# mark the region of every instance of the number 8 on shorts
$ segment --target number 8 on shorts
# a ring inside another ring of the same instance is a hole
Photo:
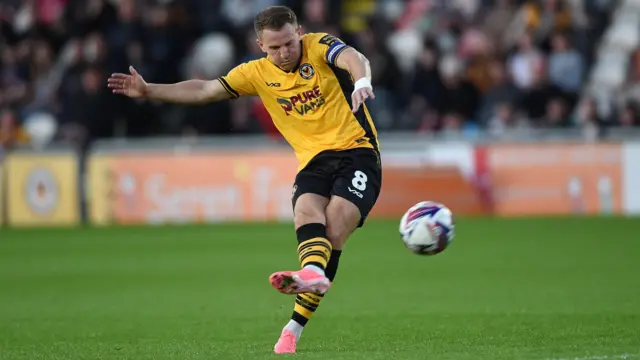
[[[358,170],[354,172],[354,177],[352,180],[352,184],[356,189],[360,191],[364,191],[366,189],[367,181],[368,180],[367,175],[363,172],[359,170]]]

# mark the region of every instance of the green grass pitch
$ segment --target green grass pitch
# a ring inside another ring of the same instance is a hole
[[[600,218],[512,219],[458,219],[457,236],[449,250],[432,257],[415,256],[402,247],[395,221],[369,221],[366,227],[356,232],[343,254],[337,280],[302,336],[297,359],[640,359],[640,219]],[[0,360],[79,359],[183,359],[273,359],[272,347],[292,311],[294,298],[272,290],[267,277],[274,271],[297,268],[296,243],[292,225],[261,224],[56,230],[0,230]]]

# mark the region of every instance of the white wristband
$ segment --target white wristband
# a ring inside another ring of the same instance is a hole
[[[372,89],[372,87],[370,79],[366,77],[363,77],[356,81],[354,85],[354,93],[359,90],[363,88],[368,88]]]

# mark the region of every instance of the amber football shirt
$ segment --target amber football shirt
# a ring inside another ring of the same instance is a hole
[[[334,65],[337,56],[348,47],[340,39],[324,33],[310,33],[302,36],[302,54],[299,64],[294,70],[287,72],[275,65],[266,57],[239,65],[219,79],[223,86],[233,98],[245,95],[256,95],[260,97],[276,126],[295,151],[299,164],[299,170],[305,167],[314,156],[325,150],[346,150],[356,148],[367,148],[378,149],[377,132],[366,106],[362,105],[356,114],[351,112],[351,97],[354,87],[350,74]]]

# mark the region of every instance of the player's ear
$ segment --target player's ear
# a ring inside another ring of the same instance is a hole
[[[299,36],[302,36],[303,31],[302,26],[303,25],[298,25],[297,30],[298,31],[296,31]]]
[[[264,46],[260,39],[258,38],[257,37],[256,41],[261,50],[266,53],[267,52],[264,48]]]

